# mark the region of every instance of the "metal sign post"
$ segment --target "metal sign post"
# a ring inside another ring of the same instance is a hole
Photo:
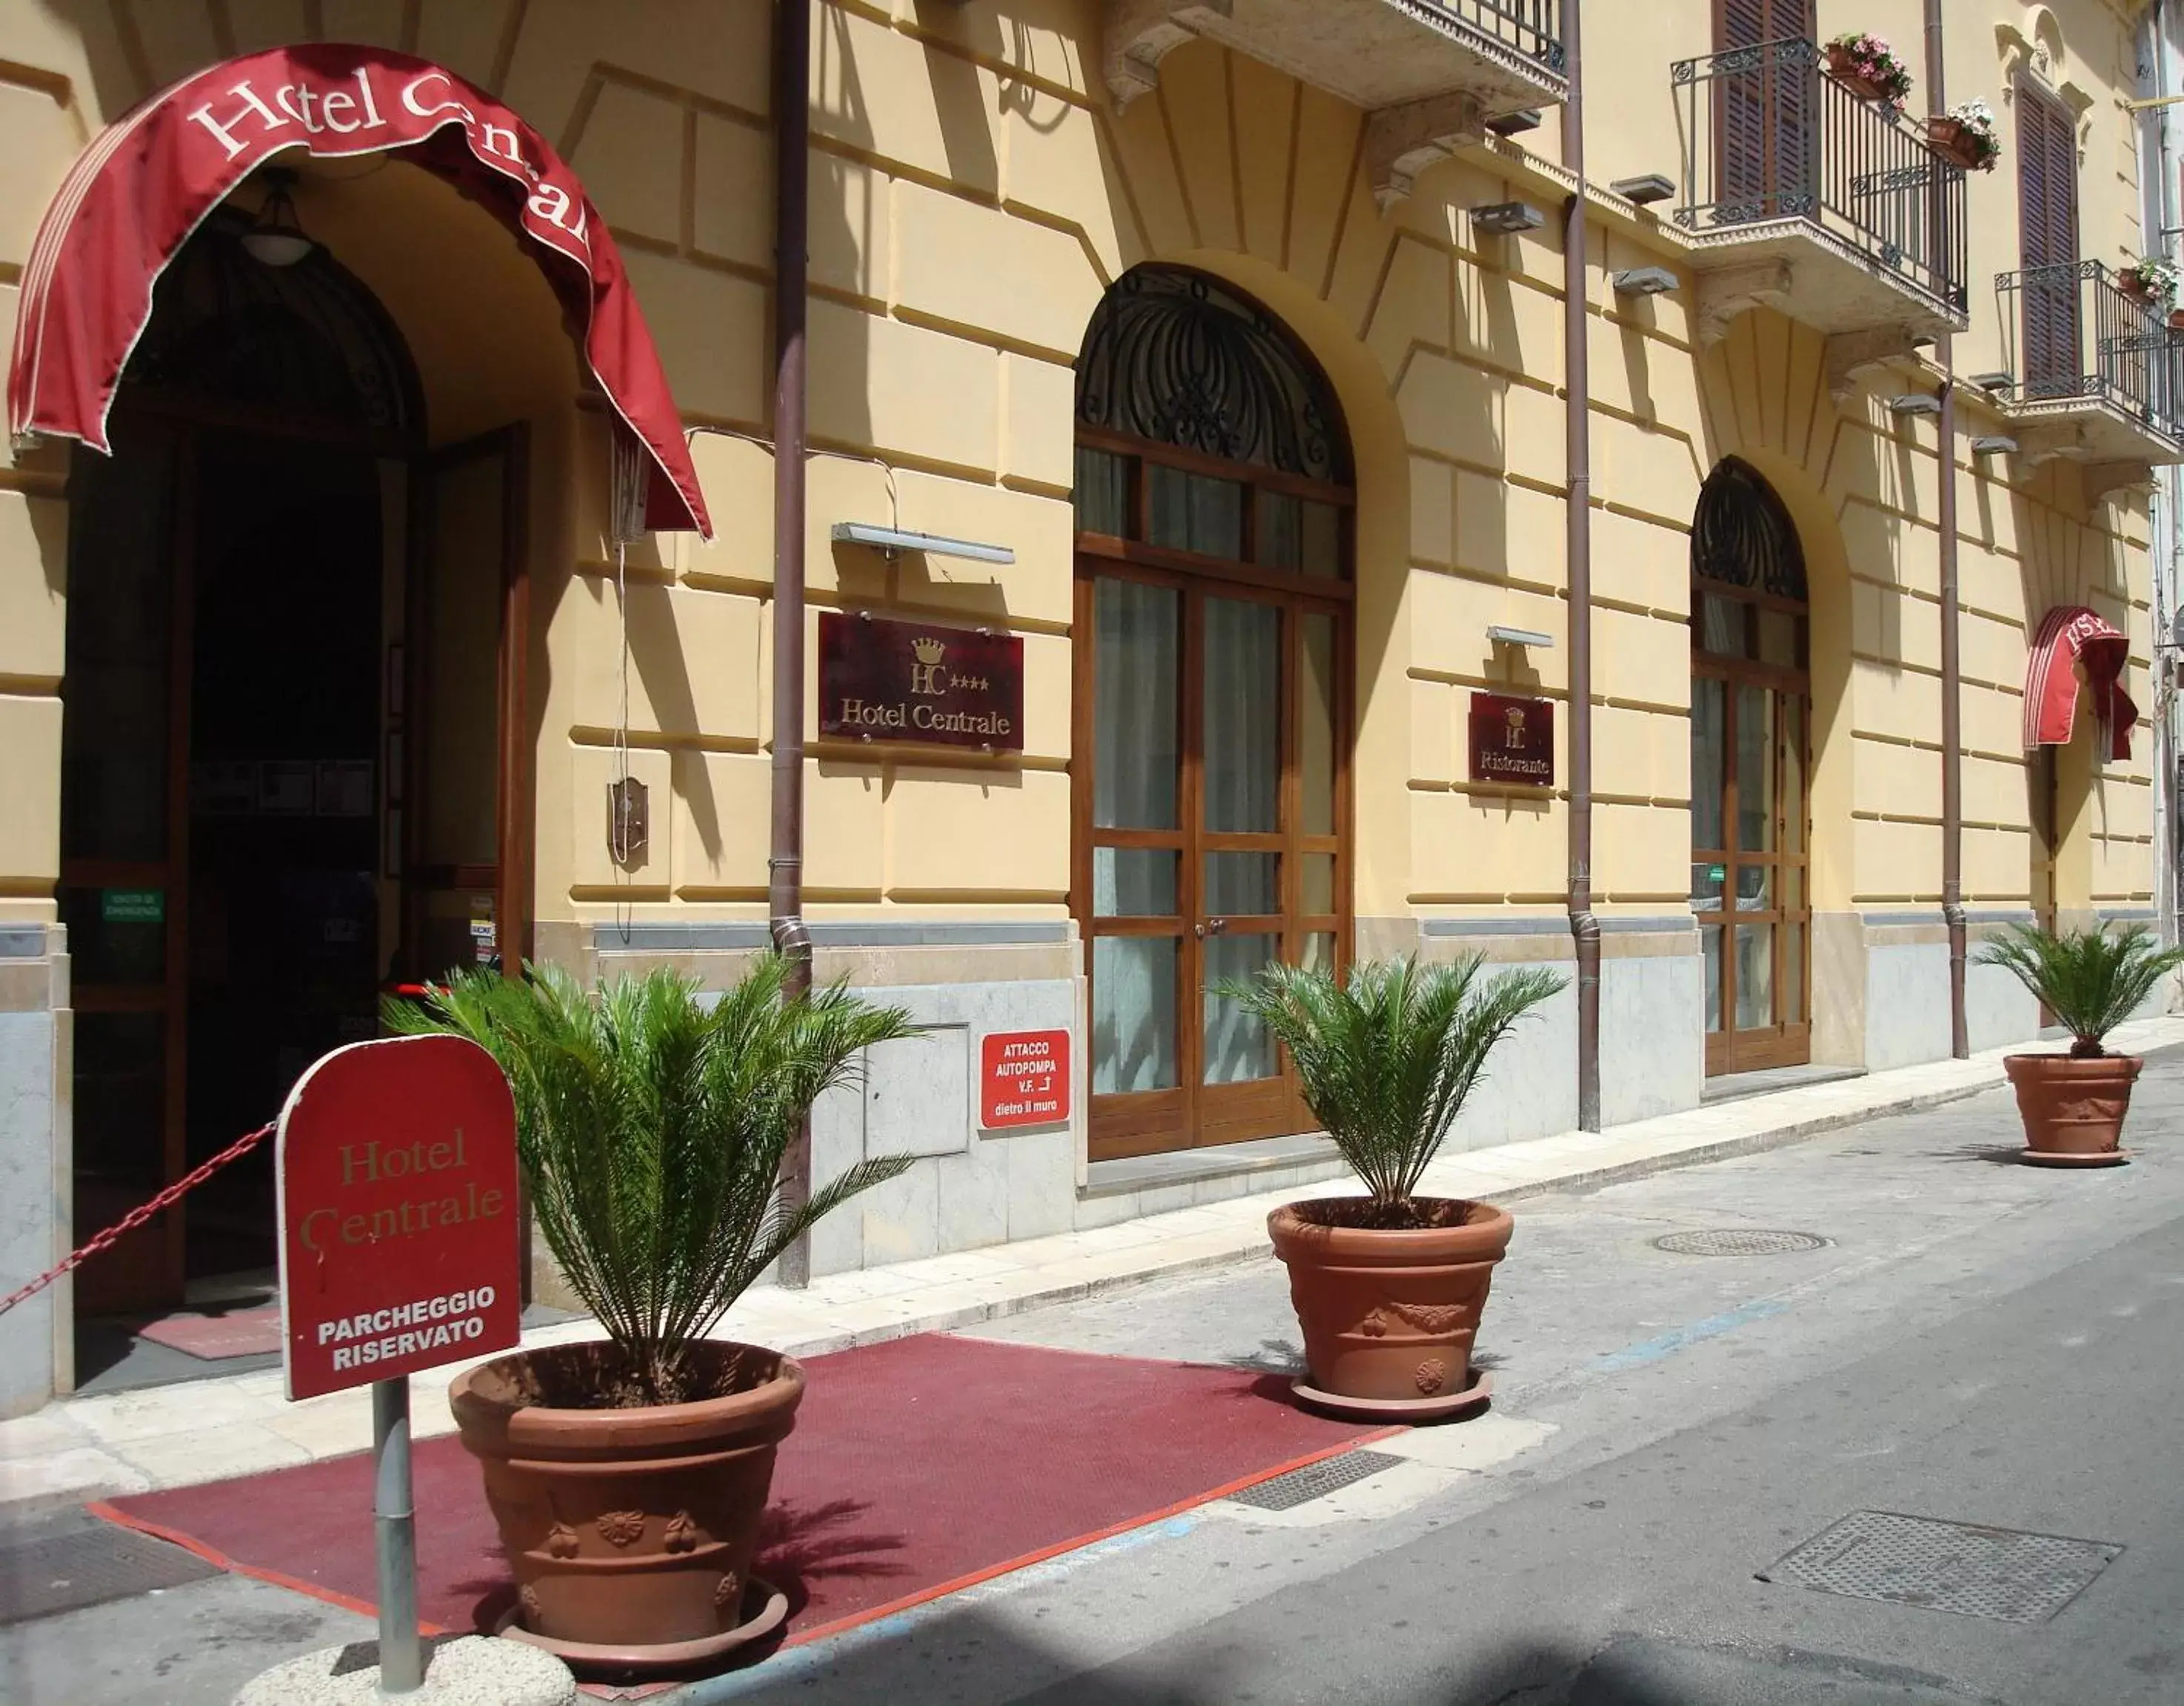
[[[381,1693],[394,1695],[413,1692],[422,1685],[423,1654],[417,1614],[414,1503],[412,1486],[408,1378],[404,1376],[373,1384],[374,1518],[376,1557]]]

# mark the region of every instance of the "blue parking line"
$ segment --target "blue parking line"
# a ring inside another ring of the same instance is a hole
[[[1599,1357],[1591,1366],[1593,1373],[1615,1372],[1657,1362],[1690,1346],[1730,1332],[1748,1323],[1783,1313],[1787,1306],[1778,1301],[1760,1300]]]

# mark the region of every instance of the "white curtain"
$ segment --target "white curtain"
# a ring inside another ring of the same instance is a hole
[[[1220,598],[1205,600],[1203,775],[1205,828],[1215,832],[1276,832],[1279,828],[1282,615],[1273,605]],[[1205,1083],[1232,1083],[1271,1076],[1277,1070],[1274,1047],[1263,1026],[1212,991],[1226,979],[1250,978],[1279,951],[1277,935],[1229,932],[1206,938],[1204,960]],[[1207,854],[1208,911],[1240,902],[1252,912],[1279,910],[1278,863],[1264,855]]]

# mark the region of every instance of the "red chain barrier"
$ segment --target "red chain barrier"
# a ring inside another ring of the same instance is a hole
[[[92,1257],[108,1249],[231,1162],[237,1159],[275,1131],[277,1123],[270,1123],[249,1133],[75,1251],[54,1267],[0,1302],[0,1315],[34,1296]]]

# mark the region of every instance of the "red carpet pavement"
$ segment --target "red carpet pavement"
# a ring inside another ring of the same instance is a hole
[[[808,1387],[795,1431],[781,1450],[758,1571],[788,1594],[792,1644],[889,1613],[1199,1503],[1392,1431],[1318,1418],[1293,1406],[1284,1379],[1230,1369],[1085,1354],[930,1334],[806,1360]],[[91,1508],[103,1516],[178,1542],[224,1565],[367,1612],[375,1592],[370,1459],[362,1453],[253,1477],[134,1497]],[[421,1620],[438,1630],[486,1629],[514,1597],[475,1463],[451,1436],[421,1442],[414,1450]]]
[[[205,1360],[277,1353],[281,1350],[281,1309],[278,1304],[222,1312],[203,1310],[181,1311],[146,1323],[135,1330],[137,1336]]]

